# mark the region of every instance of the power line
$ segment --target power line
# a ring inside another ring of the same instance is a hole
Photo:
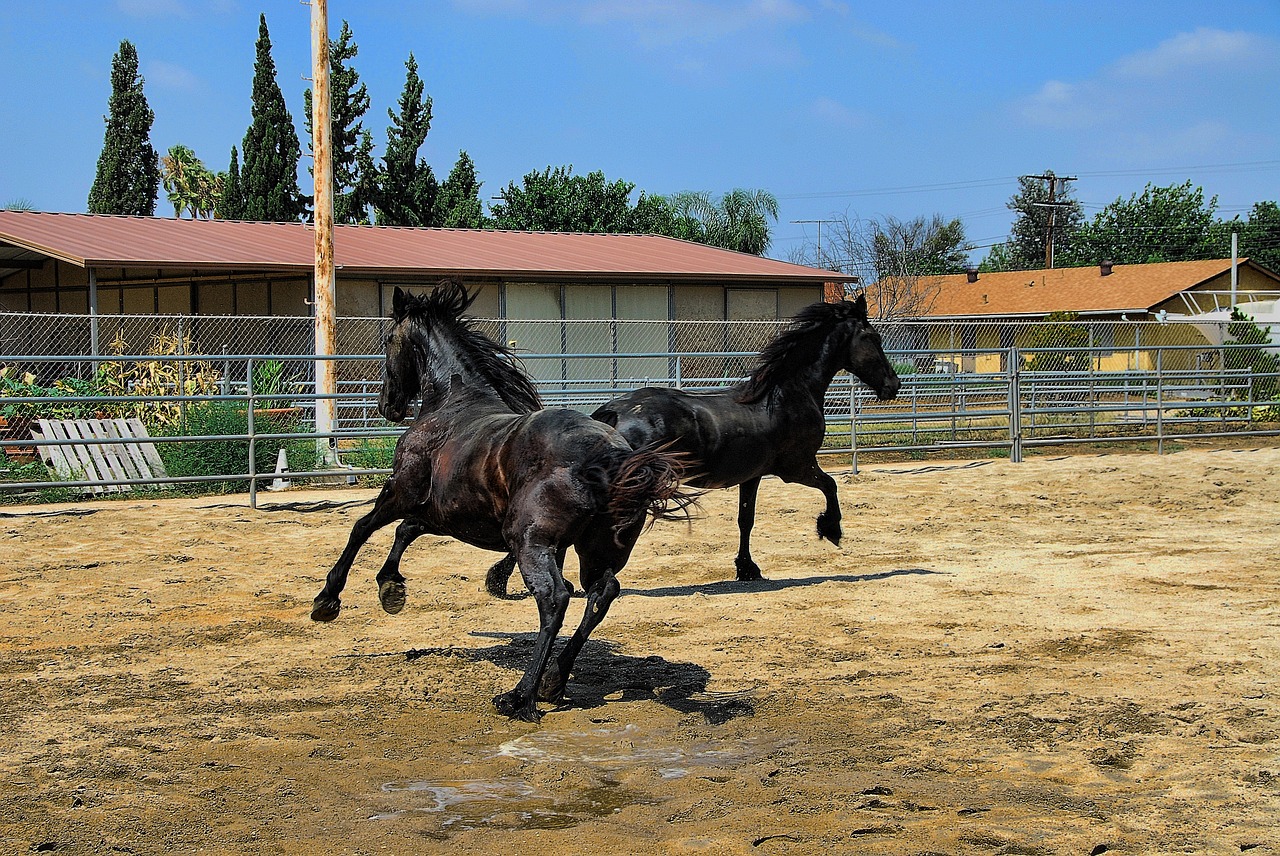
[[[968,190],[1001,185],[1017,180],[1018,176],[1004,176],[1000,177],[960,181],[855,190],[778,194],[777,199],[797,200],[906,194],[951,190]],[[1076,177],[1083,178],[1167,175],[1194,172],[1205,174],[1221,174],[1280,170],[1280,160],[1255,161],[1220,164],[1206,164],[1176,167],[1160,167],[1126,170],[1105,170],[1078,172]]]

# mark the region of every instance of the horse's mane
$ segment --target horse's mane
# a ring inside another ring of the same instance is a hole
[[[819,302],[809,305],[798,312],[787,327],[773,338],[759,354],[757,365],[739,390],[735,400],[743,404],[754,404],[766,399],[772,392],[803,373],[803,369],[816,362],[827,340],[836,328],[858,317],[854,303],[842,300],[834,303]]]
[[[428,294],[407,295],[405,304],[393,311],[392,320],[398,323],[406,318],[429,329],[436,324],[448,325],[468,354],[472,366],[503,400],[509,407],[518,412],[531,412],[542,408],[542,403],[534,383],[521,368],[514,351],[495,342],[475,327],[472,320],[462,315],[478,297],[456,281],[445,280]]]

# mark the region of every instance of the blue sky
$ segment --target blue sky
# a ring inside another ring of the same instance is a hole
[[[833,0],[469,0],[428,2],[329,0],[331,33],[348,19],[361,52],[354,63],[373,98],[367,121],[381,154],[387,112],[401,93],[408,54],[413,51],[434,104],[434,124],[422,153],[442,179],[464,148],[475,161],[486,199],[530,171],[570,163],[579,174],[599,169],[651,193],[761,187],[779,196],[781,213],[769,255],[783,259],[816,228],[797,219],[942,216],[963,218],[970,240],[987,245],[1006,236],[1017,176],[1049,170],[1078,177],[1072,188],[1088,214],[1118,197],[1189,179],[1217,198],[1226,217],[1280,194],[1280,4],[1273,0],[1222,2],[837,2]],[[258,14],[266,13],[280,82],[300,133],[310,59],[309,8],[295,0],[44,0],[0,0],[0,38],[6,77],[0,100],[0,204],[23,199],[43,210],[83,212],[103,136],[111,60],[122,38],[137,45],[148,100],[156,115],[153,146],[189,145],[212,169],[224,169],[247,129]],[[162,194],[157,213],[173,214]]]

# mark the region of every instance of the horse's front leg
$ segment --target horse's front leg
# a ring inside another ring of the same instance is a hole
[[[842,515],[838,499],[838,491],[835,479],[822,469],[815,458],[810,468],[796,481],[801,484],[818,489],[823,493],[827,504],[824,510],[817,518],[816,523],[817,535],[839,547],[842,536],[842,529],[841,525]]]
[[[561,628],[570,597],[555,559],[555,549],[548,545],[525,545],[517,552],[520,571],[538,606],[540,626],[529,666],[515,688],[494,698],[494,706],[502,714],[530,722],[537,722],[541,715],[536,706],[538,682],[548,663],[555,639]]]
[[[396,500],[392,482],[388,482],[379,495],[372,510],[353,525],[346,547],[327,576],[325,585],[314,600],[311,618],[317,621],[332,621],[338,616],[340,609],[340,595],[345,586],[350,569],[360,549],[374,532],[391,522],[404,516]]]
[[[405,579],[399,569],[403,554],[410,544],[419,537],[429,531],[425,523],[418,518],[411,517],[405,519],[397,528],[393,545],[382,567],[376,577],[379,587],[379,599],[384,611],[390,614],[397,614],[402,610],[406,600]]]
[[[763,579],[760,568],[753,560],[750,553],[750,536],[754,523],[756,500],[761,478],[757,477],[741,483],[740,488],[738,515],[738,524],[740,535],[739,551],[735,559],[736,576],[739,581],[753,581]]]

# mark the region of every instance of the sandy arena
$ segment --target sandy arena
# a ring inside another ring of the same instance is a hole
[[[379,609],[373,576],[391,542],[391,527],[378,534],[357,560],[338,621],[322,626],[308,620],[311,601],[373,491],[263,493],[256,512],[243,496],[0,508],[0,852],[176,854],[514,853],[635,854],[1049,854],[1280,853],[1280,448],[872,466],[839,477],[846,539],[838,549],[813,535],[820,494],[770,480],[763,484],[753,552],[769,581],[733,583],[736,492],[709,493],[694,527],[663,523],[645,535],[623,577],[624,593],[581,657],[564,704],[534,726],[497,716],[490,698],[516,684],[537,624],[532,601],[494,601],[480,587],[493,554],[426,536],[405,557],[410,601],[398,617]],[[584,601],[574,599],[567,624],[575,626]]]

